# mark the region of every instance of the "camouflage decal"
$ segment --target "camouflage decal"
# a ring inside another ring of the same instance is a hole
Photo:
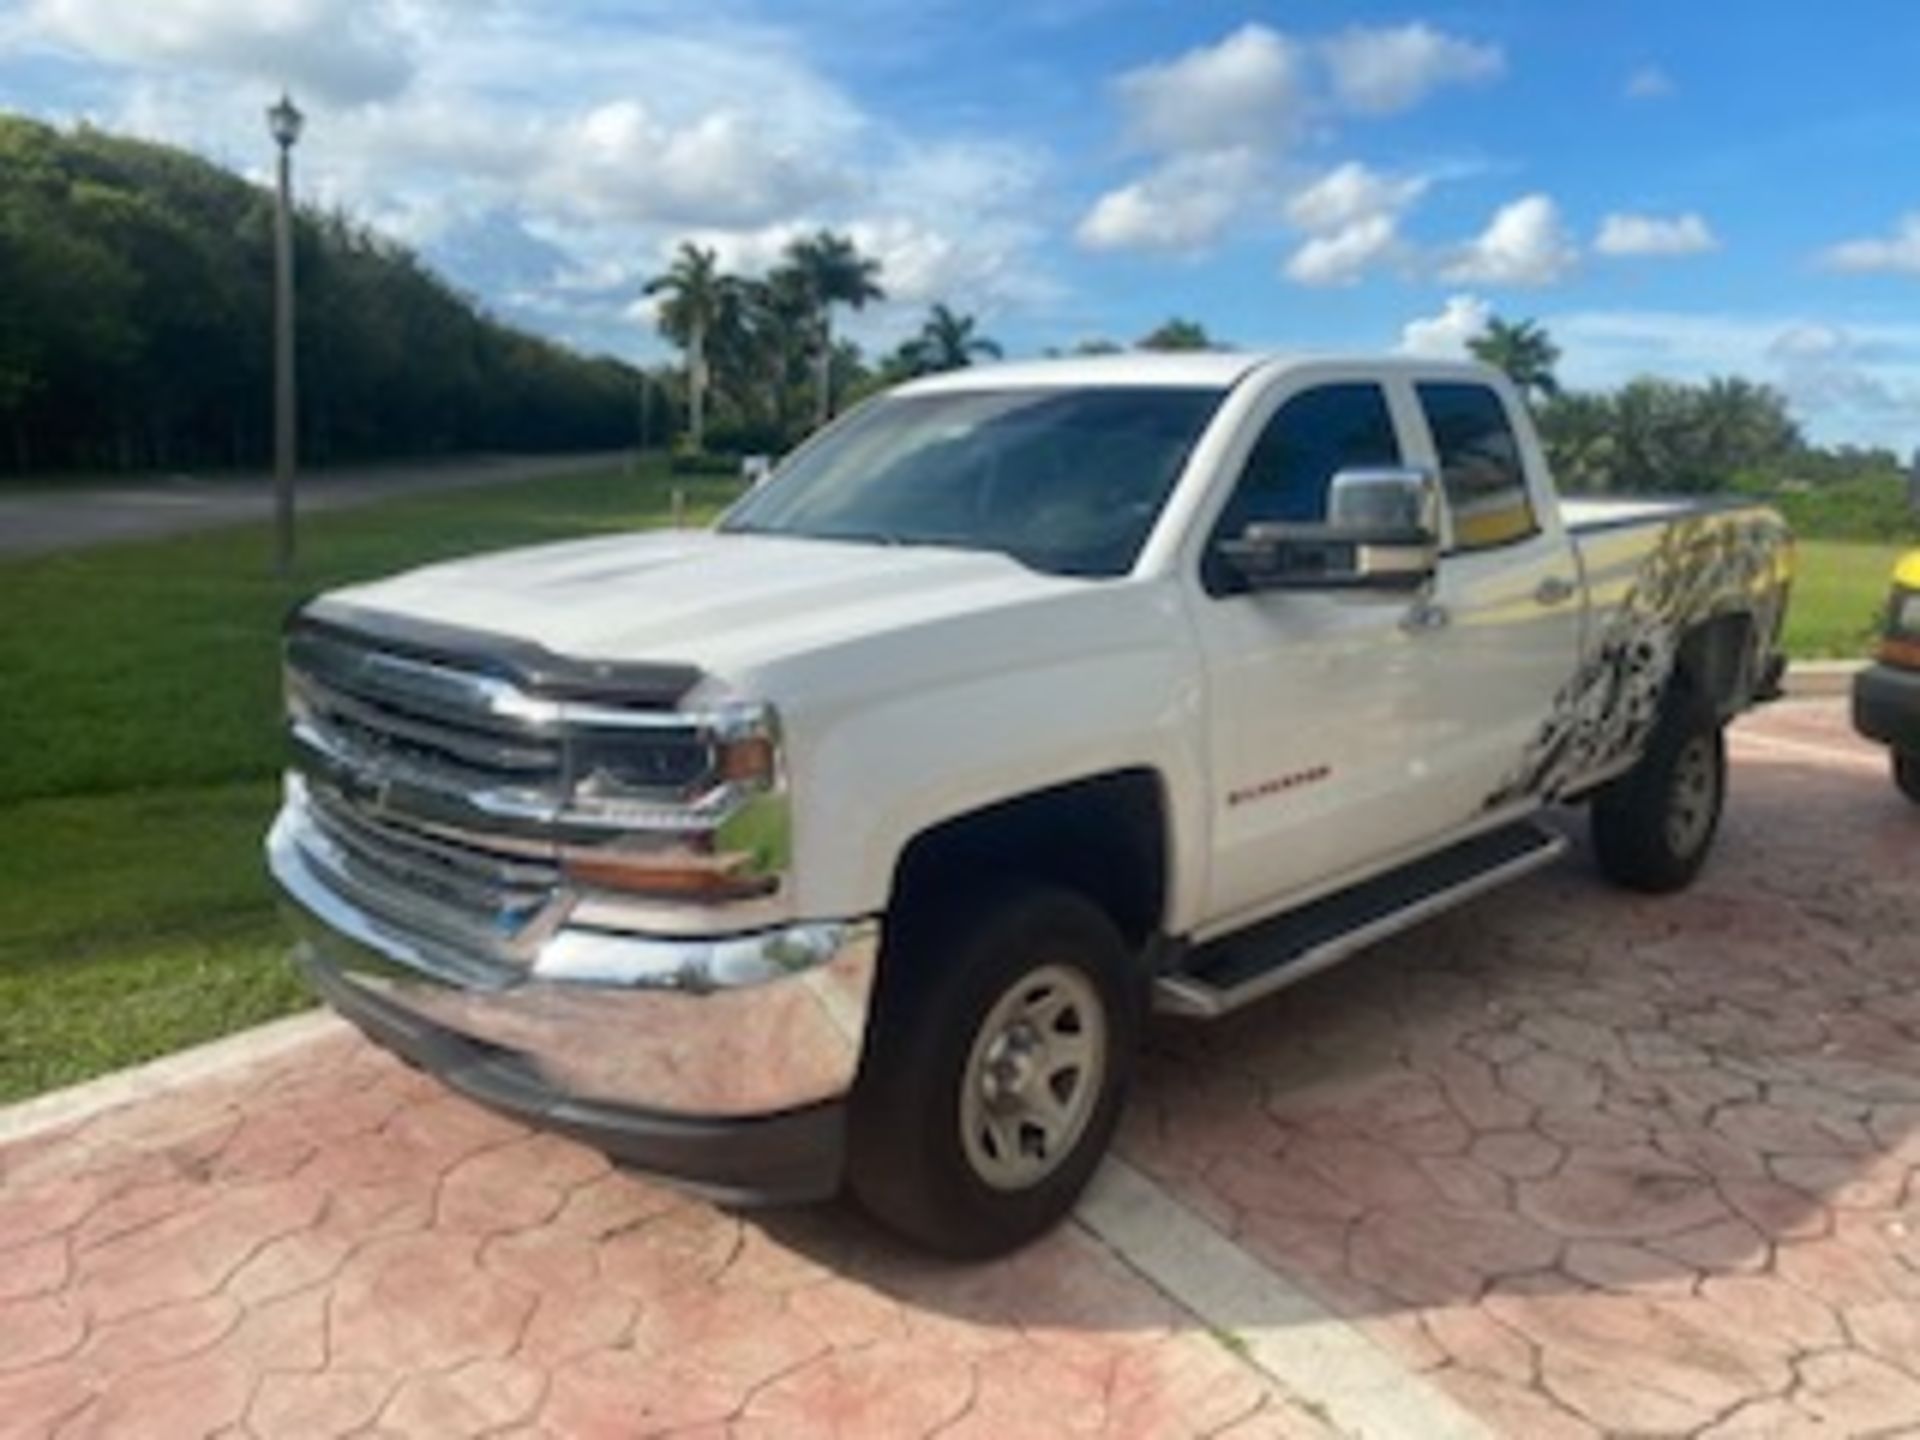
[[[1557,695],[1548,719],[1517,765],[1485,803],[1490,810],[1524,799],[1555,803],[1577,785],[1612,770],[1639,753],[1654,726],[1682,638],[1696,626],[1720,614],[1747,613],[1754,618],[1746,674],[1757,677],[1773,644],[1788,592],[1779,564],[1789,535],[1778,519],[1764,512],[1697,515],[1668,524],[1579,671]]]

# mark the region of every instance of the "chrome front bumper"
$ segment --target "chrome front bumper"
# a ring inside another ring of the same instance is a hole
[[[525,970],[479,961],[342,898],[302,845],[308,819],[290,802],[276,821],[266,845],[270,870],[290,901],[300,934],[299,967],[329,1002],[382,1042],[483,1101],[592,1141],[633,1164],[739,1198],[808,1198],[837,1184],[839,1109],[858,1068],[877,959],[878,925],[872,921],[803,924],[746,935],[712,938],[651,938],[560,926]],[[750,1151],[775,1133],[775,1177],[761,1184]],[[826,1149],[804,1177],[786,1175],[795,1149]]]

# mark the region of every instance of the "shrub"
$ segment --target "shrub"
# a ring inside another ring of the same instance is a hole
[[[1764,498],[1781,511],[1797,534],[1806,538],[1902,543],[1920,540],[1920,519],[1909,506],[1905,479],[1897,474],[1880,474],[1818,483],[1773,480],[1769,477],[1743,477],[1740,488]]]
[[[670,456],[669,465],[671,474],[691,476],[737,476],[740,471],[740,457],[736,454],[695,448],[684,434],[676,440]]]

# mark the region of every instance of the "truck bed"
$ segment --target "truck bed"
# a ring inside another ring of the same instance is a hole
[[[1637,496],[1633,497],[1579,497],[1562,499],[1561,508],[1564,523],[1569,532],[1578,535],[1610,529],[1746,508],[1750,503],[1740,498],[1665,496]]]
[[[1745,709],[1766,691],[1779,671],[1778,646],[1792,572],[1792,542],[1778,513],[1747,499],[1570,500],[1562,508],[1588,601],[1580,665],[1518,768],[1493,799],[1504,804],[1532,794],[1552,800],[1583,793],[1627,768],[1644,747],[1684,641],[1720,646],[1709,667],[1718,688],[1712,699],[1727,718]]]

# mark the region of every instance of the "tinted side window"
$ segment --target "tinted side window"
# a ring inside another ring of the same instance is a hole
[[[1213,541],[1241,535],[1248,525],[1259,523],[1320,523],[1326,519],[1328,487],[1333,476],[1343,469],[1400,465],[1401,453],[1384,393],[1377,384],[1330,384],[1305,391],[1288,400],[1271,418],[1259,438],[1214,531]]]
[[[1487,386],[1469,383],[1427,383],[1416,386],[1437,454],[1446,499],[1453,518],[1456,550],[1467,551],[1496,547],[1528,537],[1538,531],[1516,438],[1500,396]]]

